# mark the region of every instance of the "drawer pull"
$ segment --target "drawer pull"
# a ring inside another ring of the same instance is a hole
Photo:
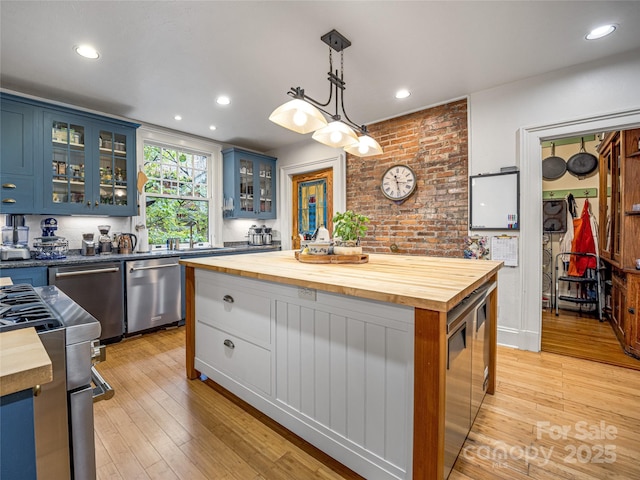
[[[15,204],[16,202],[16,200],[12,198],[7,198],[2,200],[2,203],[9,204]]]
[[[224,343],[225,346],[231,349],[234,349],[235,347],[234,343],[230,340],[229,339],[225,339],[223,343]]]
[[[15,184],[9,183],[4,183],[2,186],[2,188],[11,189],[15,189],[17,188]]]
[[[227,303],[234,303],[234,301],[233,297],[229,295],[225,295],[223,298],[223,301]]]

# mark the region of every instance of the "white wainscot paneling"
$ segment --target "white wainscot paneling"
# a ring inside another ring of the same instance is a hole
[[[365,314],[326,311],[321,305],[309,306],[282,300],[276,302],[276,399],[293,415],[316,422],[315,427],[328,437],[346,446],[399,478],[406,478],[410,460],[412,413],[412,344],[413,332],[411,324],[391,321]]]

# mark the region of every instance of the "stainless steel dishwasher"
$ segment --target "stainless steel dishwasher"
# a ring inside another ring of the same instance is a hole
[[[181,318],[181,281],[179,261],[179,257],[166,257],[162,258],[131,261],[126,262],[125,274],[126,284],[127,335],[178,322]]]
[[[120,262],[102,262],[70,266],[57,266],[48,268],[49,285],[55,285],[99,321],[101,325],[100,341],[120,340],[124,333],[124,301],[123,278]]]

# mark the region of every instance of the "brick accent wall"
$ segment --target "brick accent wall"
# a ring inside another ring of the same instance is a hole
[[[347,155],[347,208],[368,216],[371,220],[368,234],[362,241],[365,252],[378,253],[390,253],[392,244],[396,244],[398,254],[462,257],[465,237],[468,229],[468,147],[467,100],[461,100],[374,124],[369,126],[370,134],[381,143],[384,153],[380,156],[364,158]],[[413,194],[402,204],[398,205],[384,196],[380,189],[380,180],[386,169],[395,164],[404,164],[413,169],[417,177],[417,187]]]

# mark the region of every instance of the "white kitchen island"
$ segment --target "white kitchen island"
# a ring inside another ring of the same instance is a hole
[[[435,479],[444,477],[446,341],[447,313],[475,289],[495,281],[502,262],[392,255],[371,255],[367,264],[309,264],[297,262],[292,251],[182,260],[186,268],[187,290],[187,377],[195,380],[201,373],[366,478]],[[490,333],[489,394],[495,389],[496,302],[497,290],[492,290]]]

